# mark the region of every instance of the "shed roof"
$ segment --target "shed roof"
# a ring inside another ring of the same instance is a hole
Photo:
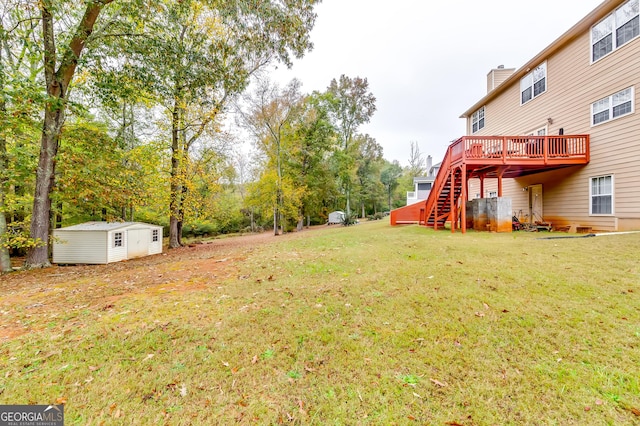
[[[63,228],[59,229],[66,231],[110,231],[134,226],[137,225],[150,226],[154,227],[158,225],[153,225],[140,222],[110,222],[92,221]]]

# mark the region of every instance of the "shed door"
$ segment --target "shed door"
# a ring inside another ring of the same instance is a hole
[[[143,229],[134,229],[127,231],[127,258],[129,259],[148,255],[149,247],[149,230]]]
[[[542,183],[537,185],[533,185],[529,187],[530,219],[530,223],[534,223],[537,221],[544,222],[543,209],[543,196]]]

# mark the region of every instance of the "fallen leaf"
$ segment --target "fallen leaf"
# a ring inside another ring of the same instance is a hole
[[[479,317],[483,317],[486,315],[482,312],[475,312],[475,316]]]
[[[633,407],[625,407],[625,409],[626,409],[635,415],[635,416],[640,417],[640,409]]]
[[[273,281],[275,280],[273,276],[274,275],[270,275],[267,279],[269,280],[267,281]]]
[[[502,312],[503,313],[507,313],[510,312],[506,309],[503,309]]]
[[[487,303],[483,303],[483,305],[485,309],[485,310],[489,310],[490,308],[488,304]]]
[[[445,387],[447,386],[446,382],[440,382],[440,381],[436,379],[430,378],[430,381],[434,383],[436,385],[440,387]]]
[[[465,426],[459,423],[454,421],[455,422],[449,422],[445,423],[445,425],[452,426]]]
[[[416,421],[416,418],[414,416],[410,415],[406,417],[409,418],[407,419],[414,421]]]
[[[599,399],[596,399],[595,402],[595,404],[599,406],[602,405],[603,405],[603,401]]]
[[[67,402],[67,397],[59,397],[55,400],[55,404],[58,405],[65,405]]]
[[[591,407],[587,406],[584,408],[585,413],[586,412],[587,412],[591,410]]]
[[[180,391],[180,395],[183,397],[187,396],[187,390],[186,385],[182,384]]]
[[[96,371],[100,369],[100,367],[96,366],[90,366],[88,367],[90,371]]]
[[[255,354],[251,361],[252,365],[253,364],[257,363],[258,360],[258,356],[256,355]]]

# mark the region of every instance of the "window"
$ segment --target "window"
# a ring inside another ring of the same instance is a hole
[[[152,232],[152,242],[158,242],[159,240],[159,231],[157,229],[153,229]]]
[[[634,112],[634,88],[630,87],[612,95],[597,101],[592,104],[592,125],[594,126],[604,122],[630,114]]]
[[[472,115],[472,133],[475,133],[481,129],[484,128],[485,124],[485,109],[486,108],[482,107]]]
[[[617,9],[597,24],[591,28],[592,62],[596,61],[640,35],[640,13],[639,0],[630,0]]]
[[[547,134],[547,130],[546,126],[544,127],[543,127],[527,133],[527,135],[532,136],[544,136]]]
[[[114,247],[122,247],[123,245],[123,233],[121,232],[117,232],[115,233],[114,234]]]
[[[546,76],[547,72],[546,67],[546,63],[543,63],[531,72],[521,79],[520,89],[521,93],[521,104],[524,104],[528,102],[546,91]]]
[[[611,175],[597,177],[591,178],[590,193],[590,214],[595,215],[609,215],[613,214],[613,176]]]

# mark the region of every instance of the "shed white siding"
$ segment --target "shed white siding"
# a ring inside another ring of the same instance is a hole
[[[74,232],[66,232],[62,229],[54,230],[53,258],[53,262],[58,264],[75,263],[103,264],[108,263],[107,258],[107,242],[108,236],[106,232],[96,231]],[[78,259],[84,259],[80,263]]]
[[[330,213],[329,212],[328,220],[328,224],[339,224],[343,222],[345,217],[345,213],[341,211],[335,211]]]

